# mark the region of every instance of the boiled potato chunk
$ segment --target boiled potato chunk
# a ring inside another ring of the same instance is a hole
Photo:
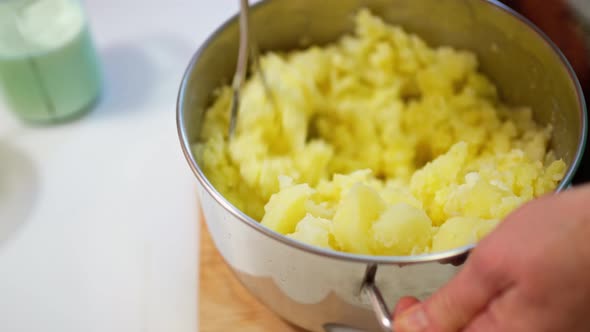
[[[313,199],[311,199],[306,201],[305,206],[307,212],[313,216],[331,220],[333,218],[335,211],[330,206],[329,207],[327,202],[316,203]]]
[[[457,187],[449,196],[445,209],[447,216],[454,216],[459,215],[467,217],[480,218],[488,219],[501,217],[494,212],[502,212],[496,209],[502,204],[503,198],[512,196],[512,194],[502,188],[480,178],[478,174],[471,173],[466,176],[467,180],[465,184]]]
[[[437,192],[444,190],[451,184],[456,182],[457,177],[463,168],[468,156],[468,144],[464,142],[458,142],[445,154],[440,156],[433,161],[427,164],[421,169],[415,172],[411,178],[410,187],[413,194],[424,203],[427,213],[432,218],[434,225],[440,225],[446,220],[446,216],[441,206],[435,203],[435,199]]]
[[[331,248],[329,238],[330,240],[331,226],[331,221],[323,218],[319,218],[309,215],[307,215],[297,224],[295,232],[286,236],[307,244],[325,248]]]
[[[372,232],[374,243],[374,252],[380,255],[407,255],[427,252],[431,239],[432,222],[423,210],[405,203],[398,203],[387,208],[387,209],[372,226]]]
[[[456,217],[448,220],[438,229],[438,232],[434,235],[432,243],[432,252],[442,251],[452,249],[466,245],[473,244],[481,239],[494,229],[498,222],[497,220],[487,220],[478,218],[466,217]]]
[[[334,216],[333,233],[338,244],[342,251],[366,254],[371,254],[369,243],[369,234],[372,224],[381,214],[385,209],[385,204],[381,198],[375,190],[364,184],[358,183],[350,189],[340,202]]]
[[[295,231],[297,223],[301,221],[307,213],[305,207],[306,202],[314,191],[308,184],[300,184],[289,187],[283,189],[278,193],[272,196],[265,207],[265,214],[261,222],[264,226],[283,234],[288,234]]]
[[[380,192],[381,196],[388,205],[392,205],[400,203],[404,203],[419,209],[423,211],[423,205],[421,201],[414,197],[409,189],[401,187],[397,187],[392,185],[386,185],[386,187]]]

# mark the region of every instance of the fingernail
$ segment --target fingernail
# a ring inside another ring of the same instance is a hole
[[[397,319],[395,323],[396,327],[398,328],[399,332],[421,332],[425,330],[428,326],[428,320],[426,314],[423,309],[422,305],[415,305],[415,306],[402,313]]]

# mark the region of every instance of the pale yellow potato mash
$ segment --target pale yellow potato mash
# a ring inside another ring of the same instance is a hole
[[[536,124],[529,108],[507,106],[498,99],[496,88],[478,69],[478,61],[473,53],[446,47],[432,48],[418,37],[398,27],[388,25],[368,11],[360,11],[356,17],[356,30],[333,44],[285,53],[267,53],[260,59],[274,98],[268,97],[257,74],[250,78],[243,90],[236,135],[231,140],[227,138],[231,92],[228,85],[220,89],[213,104],[206,113],[200,142],[194,146],[194,151],[204,172],[215,188],[239,209],[273,230],[307,244],[352,253],[375,255],[411,255],[445,250],[476,242],[490,232],[506,215],[525,202],[554,190],[565,173],[566,163],[555,158],[548,145],[552,127]]]

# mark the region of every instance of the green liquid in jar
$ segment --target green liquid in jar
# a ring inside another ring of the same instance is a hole
[[[98,62],[88,27],[84,21],[81,9],[72,2],[65,0],[43,0],[37,2],[46,7],[37,8],[37,15],[46,10],[62,11],[62,27],[44,36],[37,35],[36,43],[28,41],[26,33],[19,32],[21,40],[17,40],[6,25],[4,43],[0,43],[0,81],[5,99],[10,108],[25,120],[36,122],[52,122],[67,119],[89,108],[100,92],[101,82]],[[29,28],[29,36],[34,33],[35,28]],[[52,19],[57,19],[55,15]]]

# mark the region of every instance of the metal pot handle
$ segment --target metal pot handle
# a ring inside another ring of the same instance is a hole
[[[375,283],[375,277],[377,270],[377,265],[369,265],[367,269],[361,289],[361,295],[367,298],[369,301],[375,314],[379,324],[383,331],[390,332],[394,332],[393,327],[393,320],[391,317],[391,313],[387,306],[379,289]]]
[[[371,282],[365,282],[362,288],[361,292],[368,298],[375,313],[377,319],[383,331],[394,332],[393,327],[393,320],[391,317],[391,313],[388,308],[385,302],[379,289],[373,281]]]

